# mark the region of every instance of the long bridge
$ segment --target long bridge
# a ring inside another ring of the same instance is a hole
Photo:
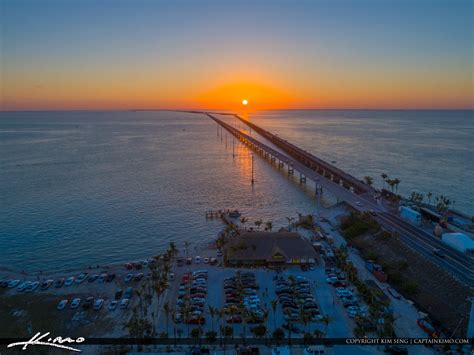
[[[271,163],[278,164],[278,168],[287,170],[289,175],[297,171],[300,175],[300,182],[306,183],[307,179],[312,180],[315,184],[316,189],[320,187],[329,191],[355,209],[361,212],[371,212],[375,214],[374,219],[388,230],[398,232],[402,242],[438,266],[449,272],[460,281],[474,289],[474,261],[468,256],[449,247],[433,236],[386,210],[380,199],[375,199],[376,190],[349,174],[320,159],[289,142],[234,114],[225,114],[234,116],[276,146],[279,150],[273,148],[216,117],[215,113],[195,111],[192,112],[205,114],[251,149],[256,152]],[[443,251],[446,255],[443,259],[433,253],[435,248]]]

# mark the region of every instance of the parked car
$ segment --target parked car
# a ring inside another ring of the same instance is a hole
[[[128,287],[125,291],[124,296],[124,298],[129,299],[133,296],[133,289],[132,287]]]
[[[17,291],[20,292],[26,291],[25,290],[26,288],[30,286],[32,282],[30,281],[23,281],[25,282],[21,282],[17,287]]]
[[[120,303],[120,309],[127,309],[129,303],[129,299],[125,298],[121,300]]]
[[[88,297],[87,297],[83,304],[83,308],[86,309],[90,308],[93,304],[94,300],[94,297],[90,296]]]
[[[81,301],[81,299],[79,298],[74,298],[71,303],[70,308],[73,309],[74,309],[78,308]]]
[[[108,308],[109,311],[112,311],[116,309],[118,304],[118,301],[114,300],[112,300],[109,304],[107,308]]]
[[[196,256],[195,258],[195,262],[196,264],[200,264],[201,260],[200,256]]]
[[[69,277],[65,280],[64,285],[65,286],[69,286],[73,284],[75,279],[74,277]]]
[[[87,278],[88,274],[89,273],[82,273],[79,275],[78,276],[75,281],[76,284],[80,284]]]
[[[203,317],[197,316],[195,315],[190,318],[188,322],[190,324],[201,324],[201,325],[205,324],[205,318]]]
[[[50,279],[44,281],[43,282],[40,287],[41,290],[45,290],[47,289],[53,284],[54,280]]]
[[[105,279],[106,282],[112,282],[115,278],[116,277],[115,273],[111,273],[113,274],[107,274],[106,278]]]
[[[115,300],[120,300],[123,294],[123,290],[120,289],[116,291],[115,294]]]
[[[144,274],[143,273],[139,273],[135,275],[134,280],[136,281],[140,281],[144,276]]]
[[[41,284],[37,281],[36,281],[32,283],[27,287],[25,288],[25,292],[31,292],[35,291],[39,286]]]
[[[104,283],[106,280],[108,275],[106,274],[108,273],[102,273],[99,277],[98,281],[101,283]]]
[[[347,309],[348,316],[352,318],[356,317],[359,314],[360,308],[355,306],[349,306]]]
[[[6,287],[11,288],[13,288],[17,286],[18,286],[18,285],[20,282],[20,280],[12,280],[8,282],[8,286]]]
[[[233,316],[228,317],[226,320],[227,323],[238,324],[242,323],[242,317],[237,315],[233,315]]]
[[[59,278],[61,279],[56,280],[54,287],[57,288],[61,288],[64,284],[65,280],[64,278]]]
[[[104,299],[100,299],[102,298],[95,300],[94,305],[94,310],[98,310],[97,311],[101,309],[104,303]]]
[[[96,281],[99,277],[99,275],[95,274],[92,275],[88,277],[88,282],[92,283],[92,282]]]
[[[66,306],[68,304],[68,300],[66,299],[64,299],[60,301],[57,306],[57,310],[63,310]]]

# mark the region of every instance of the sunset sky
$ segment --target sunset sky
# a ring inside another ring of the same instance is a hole
[[[171,108],[234,109],[246,98],[251,109],[310,108],[474,108],[473,70],[473,0],[406,0],[390,1],[370,0],[218,1],[192,0],[155,1],[69,0],[0,0],[0,110]]]

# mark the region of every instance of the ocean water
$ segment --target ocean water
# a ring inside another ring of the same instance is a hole
[[[218,136],[215,123],[205,116],[178,112],[2,112],[0,116],[0,266],[30,271],[72,268],[106,263],[138,260],[162,252],[172,240],[183,250],[185,240],[194,245],[214,239],[223,225],[218,221],[207,221],[204,216],[206,210],[237,209],[250,218],[250,224],[259,219],[272,221],[276,229],[287,224],[286,217],[314,212],[316,204],[313,184],[300,185],[295,177],[289,177],[257,156],[254,160],[255,186],[251,184],[251,154],[247,148],[235,141],[235,158],[232,157],[232,139],[230,135]],[[371,174],[379,184],[381,171],[401,179],[399,192],[408,193],[413,189],[424,192],[442,193],[456,200],[455,208],[474,214],[474,192],[472,188],[474,125],[472,111],[268,111],[248,114],[248,118],[297,144],[359,177]],[[332,203],[330,196],[326,196],[326,203]]]

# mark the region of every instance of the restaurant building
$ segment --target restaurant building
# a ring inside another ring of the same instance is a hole
[[[266,266],[273,267],[284,266],[290,264],[310,264],[315,263],[317,254],[312,244],[298,233],[290,232],[266,232],[252,231],[250,232],[244,232],[228,241],[224,248],[224,261],[227,266]]]

